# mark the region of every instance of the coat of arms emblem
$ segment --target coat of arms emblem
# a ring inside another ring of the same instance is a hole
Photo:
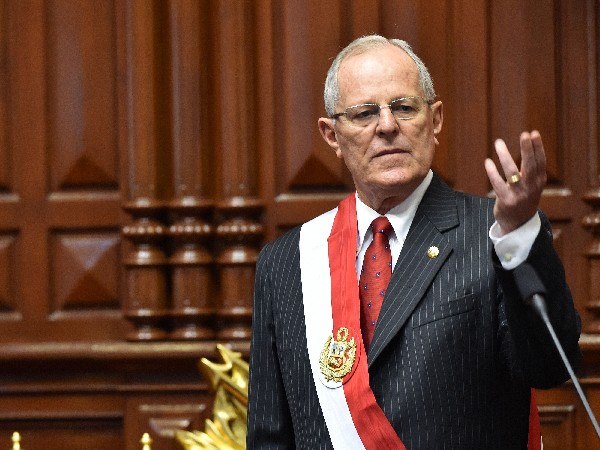
[[[350,336],[348,328],[340,327],[337,332],[335,340],[331,334],[328,338],[320,354],[319,362],[321,371],[327,381],[341,382],[344,376],[351,372],[354,363],[356,358],[356,347],[355,338],[353,337],[348,340]]]

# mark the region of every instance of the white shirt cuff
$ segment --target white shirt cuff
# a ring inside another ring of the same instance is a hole
[[[503,236],[500,235],[500,229],[497,221],[492,225],[489,231],[489,236],[493,243],[496,252],[504,269],[509,270],[513,269],[526,260],[533,244],[541,228],[541,220],[537,212],[530,220],[515,230]]]

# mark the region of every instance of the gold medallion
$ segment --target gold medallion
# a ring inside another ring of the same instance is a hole
[[[351,372],[354,363],[356,358],[356,351],[357,349],[354,336],[348,342],[349,334],[349,330],[344,327],[340,327],[337,332],[336,339],[333,339],[333,335],[329,336],[320,354],[320,369],[326,381],[330,381],[341,382],[344,376]]]

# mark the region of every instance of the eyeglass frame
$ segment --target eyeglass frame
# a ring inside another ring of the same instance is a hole
[[[413,99],[417,98],[423,101],[426,105],[430,106],[436,102],[433,100],[428,100],[421,96],[404,96],[391,100],[389,103],[381,105],[376,103],[367,103],[352,105],[344,109],[342,112],[336,113],[330,116],[330,119],[336,120],[342,116],[347,116],[349,109],[364,106],[376,106],[380,109],[377,114],[377,121],[379,120],[382,109],[388,108],[396,120],[411,120],[418,116],[421,110],[416,113],[414,117],[408,117],[404,118],[395,116],[391,108],[392,104],[397,101],[409,99]],[[354,126],[368,126],[369,124],[362,125],[354,123],[351,119],[348,119],[348,123]],[[376,121],[371,122],[375,123]]]

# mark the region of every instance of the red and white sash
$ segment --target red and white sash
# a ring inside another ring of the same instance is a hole
[[[360,330],[360,308],[355,261],[356,257],[357,228],[355,194],[352,194],[341,202],[337,208],[303,225],[300,234],[300,260],[307,342],[312,372],[320,403],[333,446],[337,449],[400,450],[405,448],[378,404],[370,387],[367,361]],[[347,337],[343,333],[344,343],[352,338],[356,347],[352,369],[339,381],[330,378],[322,371],[324,355],[327,351],[327,343],[340,339],[338,332],[347,328]]]

